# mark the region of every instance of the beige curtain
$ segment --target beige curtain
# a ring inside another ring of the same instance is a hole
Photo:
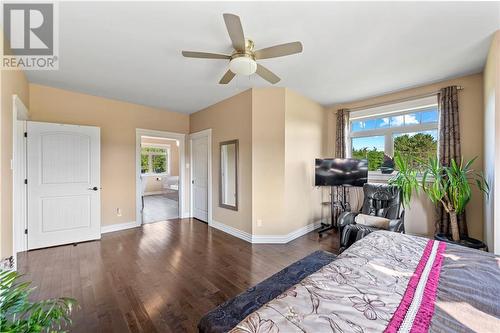
[[[458,163],[461,159],[460,128],[458,102],[458,90],[456,86],[452,86],[441,89],[438,95],[438,102],[440,114],[439,127],[439,159],[442,165],[449,165],[454,158]],[[436,233],[443,233],[448,234],[451,232],[450,228],[449,217],[440,204],[438,211],[438,218],[436,222]],[[458,217],[459,231],[461,235],[468,235],[465,213]]]
[[[347,128],[349,121],[349,112],[345,109],[338,109],[336,116],[336,130],[335,153],[335,157],[340,158],[346,158],[346,153],[347,141],[346,143]]]

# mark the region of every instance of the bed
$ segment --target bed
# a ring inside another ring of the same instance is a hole
[[[377,231],[358,241],[338,257],[321,252],[314,253],[260,284],[213,310],[200,320],[199,331],[205,333],[228,332],[238,333],[317,332],[477,332],[500,332],[500,258],[489,253],[419,237],[383,231]]]

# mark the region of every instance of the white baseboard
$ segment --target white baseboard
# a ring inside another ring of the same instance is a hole
[[[257,244],[285,244],[314,230],[320,227],[320,222],[312,223],[294,231],[285,235],[253,235],[235,228],[216,221],[212,220],[211,226],[217,229],[227,233],[250,243]]]
[[[145,192],[144,195],[145,196],[157,195],[164,194],[164,191],[152,191],[150,192]]]
[[[320,222],[316,222],[305,226],[285,235],[253,235],[249,233],[213,220],[210,226],[250,243],[257,244],[285,244],[310,232],[320,227]],[[101,226],[101,234],[134,228],[141,226],[135,221],[124,223]]]
[[[320,227],[320,222],[314,222],[296,230],[289,233],[285,235],[252,235],[252,243],[257,244],[285,244],[310,232]]]
[[[163,220],[151,221],[143,221],[142,224],[144,225],[149,224],[160,223],[165,222],[171,220],[178,219],[181,217],[177,216],[171,216],[173,217],[169,217]]]
[[[130,222],[118,224],[106,225],[101,226],[101,234],[118,231],[138,227],[141,225],[136,222],[137,221],[134,221]]]
[[[217,229],[248,242],[252,243],[252,235],[249,233],[240,230],[230,226],[223,224],[212,219],[210,226]]]

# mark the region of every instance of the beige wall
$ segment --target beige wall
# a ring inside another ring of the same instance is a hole
[[[285,205],[284,196],[285,174],[285,102],[286,94],[284,88],[261,88],[263,89],[252,89],[252,217],[253,233],[259,235],[270,235],[285,234],[287,229],[283,222],[284,218],[283,214]]]
[[[483,75],[480,73],[402,91],[382,96],[334,106],[329,108],[328,121],[328,154],[333,156],[334,150],[335,120],[335,111],[341,108],[354,108],[401,99],[433,92],[450,85],[459,85],[465,88],[459,92],[459,105],[462,154],[464,158],[469,159],[478,156],[474,166],[475,170],[483,170],[483,132],[484,128],[483,101]],[[430,235],[434,234],[434,208],[427,202],[420,202],[412,205],[412,209],[408,210],[406,222],[407,231],[411,233]],[[467,218],[470,235],[476,238],[483,239],[483,197],[477,189],[473,188],[472,199],[467,208]]]
[[[321,191],[313,187],[314,158],[323,155],[327,128],[324,109],[320,105],[285,88],[261,88],[249,90],[201,111],[190,115],[191,133],[212,127],[213,179],[213,220],[258,236],[285,235],[311,223],[319,221],[321,214]],[[218,207],[219,177],[220,158],[219,149],[219,142],[234,139],[240,139],[239,172],[239,202],[240,208],[238,212]]]
[[[248,90],[190,115],[190,134],[206,129],[212,128],[212,210],[213,220],[243,231],[252,233],[251,217],[252,211],[252,91]],[[238,202],[239,210],[235,211],[219,207],[219,188],[220,158],[219,143],[227,140],[239,139]]]
[[[170,172],[169,176],[179,176],[179,149],[175,140],[160,138],[146,137],[141,138],[141,144],[161,144],[170,146]],[[145,190],[146,193],[157,192],[164,191],[163,187],[164,177],[156,175],[146,175],[148,176],[143,176],[147,183]]]
[[[485,239],[488,245],[489,249],[497,254],[500,254],[500,224],[499,220],[500,208],[500,179],[499,170],[496,166],[500,165],[500,31],[496,31],[489,52],[486,65],[484,71],[484,142],[486,142],[484,149],[484,168],[486,177],[490,185],[490,194],[485,198],[484,207],[484,229]]]
[[[143,181],[147,181],[146,182],[145,192],[144,190],[145,195],[158,194],[158,192],[162,192],[163,190],[163,185],[164,177],[162,176],[156,176],[150,175],[144,176],[143,174]]]
[[[135,154],[136,144],[136,128],[185,133],[189,133],[189,115],[164,110],[63,90],[35,84],[30,84],[30,110],[31,120],[37,121],[72,124],[96,126],[101,127],[101,224],[106,225],[131,222],[136,220],[136,182],[135,178],[136,172]],[[117,216],[116,211],[117,207],[122,209],[122,216]]]
[[[285,135],[285,208],[283,222],[290,233],[312,223],[318,223],[322,217],[322,190],[326,195],[327,189],[314,186],[315,167],[314,162],[316,158],[324,157],[326,153],[326,135],[327,129],[326,112],[321,105],[286,88]]]
[[[252,104],[252,182],[253,186],[252,203],[253,234],[259,236],[286,235],[321,219],[322,189],[314,187],[314,159],[324,156],[326,148],[326,133],[327,129],[326,114],[323,107],[317,103],[288,89],[282,88],[253,89]]]
[[[18,95],[25,105],[29,108],[29,84],[23,71],[13,70],[3,70],[0,72],[1,102],[1,116],[0,120],[1,128],[0,142],[1,152],[1,165],[0,163],[1,173],[0,184],[1,188],[0,201],[1,199],[0,212],[0,222],[1,226],[0,231],[0,259],[7,257],[12,255],[13,243],[12,235],[13,231],[12,221],[13,217],[12,210],[12,174],[11,165],[13,141],[13,118],[13,97],[14,94]]]

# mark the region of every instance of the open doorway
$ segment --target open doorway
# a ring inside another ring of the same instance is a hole
[[[175,138],[160,137],[145,135],[141,135],[140,140],[140,158],[141,172],[140,179],[141,189],[142,223],[150,223],[176,219],[180,217],[179,193],[180,185],[180,140]]]

